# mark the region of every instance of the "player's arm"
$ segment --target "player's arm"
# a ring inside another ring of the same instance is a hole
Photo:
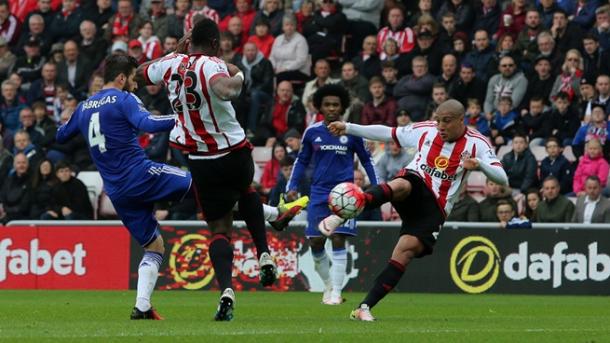
[[[136,81],[140,84],[144,84],[148,85],[159,84],[163,81],[163,77],[169,66],[165,62],[179,55],[187,53],[189,43],[190,45],[191,32],[189,31],[180,39],[174,52],[156,59],[142,63],[136,70]]]
[[[240,94],[242,89],[244,78],[243,72],[240,71],[235,65],[228,63],[226,72],[223,72],[220,64],[218,64],[219,68],[218,73],[217,73],[211,77],[209,83],[212,90],[220,99],[228,101],[238,97]]]
[[[287,183],[286,192],[296,191],[300,182],[311,159],[312,153],[312,149],[311,145],[308,140],[308,135],[306,130],[301,143],[301,150],[300,150],[296,160],[294,163],[293,170]]]
[[[365,148],[363,138],[355,138],[355,151],[367,174],[369,178],[371,185],[376,185],[379,181],[377,173],[371,156],[368,150]]]
[[[481,170],[487,177],[487,178],[496,183],[502,185],[508,185],[508,177],[501,163],[498,159],[493,149],[487,144],[487,143],[477,144],[477,153],[476,157],[467,159],[463,163],[463,167],[468,170]]]
[[[400,147],[417,146],[417,141],[421,135],[423,129],[413,128],[411,125],[402,127],[390,127],[382,125],[360,125],[336,121],[329,124],[328,128],[331,133],[335,135],[341,135],[348,134],[372,140],[387,142],[392,140],[397,143]]]
[[[75,117],[79,115],[81,107],[80,103],[79,105],[66,123],[62,125],[57,129],[56,136],[56,141],[61,144],[65,143],[70,139],[75,136],[79,133],[78,121]]]
[[[130,123],[140,131],[152,133],[158,132],[169,131],[175,126],[176,116],[174,115],[157,116],[153,115],[148,111],[134,94],[129,93],[127,95],[122,103],[123,111],[126,115]]]

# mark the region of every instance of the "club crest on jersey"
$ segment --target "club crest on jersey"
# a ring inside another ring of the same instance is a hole
[[[471,158],[471,155],[469,151],[465,151],[460,155],[460,159],[463,161]]]
[[[434,159],[434,162],[435,168],[441,171],[443,171],[447,168],[449,164],[449,160],[447,157],[440,155]]]
[[[348,137],[344,135],[340,136],[339,139],[340,143],[345,144],[348,142]]]

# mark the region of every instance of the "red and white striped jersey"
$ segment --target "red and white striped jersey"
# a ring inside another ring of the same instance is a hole
[[[230,101],[222,100],[210,88],[211,80],[222,77],[229,77],[229,73],[225,62],[218,58],[197,54],[186,55],[173,53],[147,66],[144,71],[145,78],[148,84],[162,84],[167,88],[169,100],[172,107],[179,119],[170,134],[170,140],[175,146],[188,151],[192,156],[201,156],[201,158],[217,158],[226,154],[230,151],[244,146],[248,144],[243,130],[236,118],[235,111]]]
[[[201,15],[212,20],[218,24],[220,20],[220,17],[217,11],[205,5],[202,9],[198,10],[193,9],[188,12],[185,17],[184,22],[184,32],[185,34],[191,30],[194,26],[193,20],[196,15]]]
[[[477,157],[480,163],[503,168],[491,145],[485,137],[476,130],[468,128],[462,136],[453,142],[446,142],[441,139],[435,121],[426,121],[403,127],[393,128],[392,133],[393,140],[402,147],[413,147],[417,149],[417,155],[405,168],[418,174],[435,196],[439,206],[447,216],[450,212],[455,202],[459,197],[460,192],[469,171],[462,167],[462,161],[472,157]]]
[[[397,41],[398,45],[398,50],[401,54],[410,52],[414,48],[416,44],[416,39],[415,34],[411,28],[407,27],[401,30],[394,32],[388,27],[384,27],[378,32],[377,37],[377,51],[379,54],[381,59],[385,58],[385,52],[383,52],[383,46],[385,42],[388,38],[392,38]]]

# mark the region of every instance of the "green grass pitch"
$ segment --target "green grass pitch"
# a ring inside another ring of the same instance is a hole
[[[31,342],[81,341],[86,342],[188,342],[353,342],[357,341],[382,342],[610,342],[610,299],[606,297],[566,296],[464,295],[392,293],[372,311],[378,320],[373,323],[354,322],[348,319],[349,312],[362,298],[362,293],[345,293],[348,302],[340,306],[325,306],[320,304],[321,294],[298,292],[275,293],[267,292],[238,292],[234,320],[230,322],[216,322],[212,320],[219,294],[215,292],[157,291],[152,300],[166,321],[128,321],[134,301],[135,292],[82,291],[0,291],[0,341]]]

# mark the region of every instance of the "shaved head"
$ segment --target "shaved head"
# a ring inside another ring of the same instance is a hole
[[[455,115],[460,116],[465,114],[465,109],[463,105],[458,101],[454,99],[449,99],[439,105],[436,111],[439,114],[451,114]]]

